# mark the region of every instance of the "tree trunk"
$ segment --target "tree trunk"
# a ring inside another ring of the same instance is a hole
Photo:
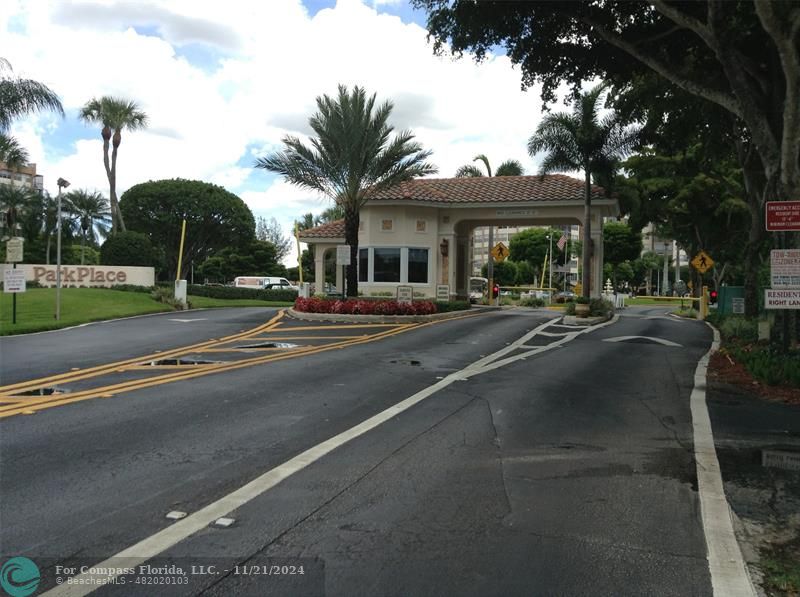
[[[85,242],[86,232],[84,231],[81,237],[81,266],[83,266],[85,261]]]
[[[116,167],[118,147],[121,142],[118,131],[114,136],[111,160],[111,168],[109,176],[110,188],[110,199],[112,211],[112,219],[114,216],[115,212],[120,230],[124,232],[126,229],[119,205],[116,193]]]
[[[591,291],[591,194],[591,174],[588,167],[586,167],[585,174],[585,198],[584,211],[583,234],[582,261],[582,296],[586,297],[590,297]]]
[[[48,232],[47,236],[46,249],[46,264],[49,265],[50,263],[50,254],[51,240],[52,234]]]
[[[346,270],[346,292],[348,297],[358,297],[358,235],[360,218],[358,208],[348,204],[345,208],[345,243],[350,246],[350,264]]]

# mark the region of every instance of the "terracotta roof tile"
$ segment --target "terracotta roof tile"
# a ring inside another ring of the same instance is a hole
[[[559,174],[542,176],[529,176],[438,178],[414,179],[371,195],[369,202],[398,201],[404,200],[450,204],[461,204],[513,202],[583,200],[584,184],[582,180]],[[603,188],[592,184],[592,196],[597,198],[606,197]]]
[[[299,236],[301,238],[344,238],[345,234],[345,230],[344,219],[332,221],[312,228],[300,231]]]

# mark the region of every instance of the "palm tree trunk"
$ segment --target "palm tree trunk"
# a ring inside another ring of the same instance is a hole
[[[583,234],[582,271],[582,296],[589,298],[591,291],[591,208],[591,174],[587,165],[585,172],[585,196],[584,211]]]
[[[359,214],[358,209],[348,205],[345,210],[345,243],[350,246],[350,264],[347,268],[346,275],[346,289],[348,297],[358,297],[358,275],[357,271],[358,261],[358,244]]]
[[[103,151],[104,165],[109,183],[110,189],[111,225],[111,234],[115,233],[117,229],[116,206],[115,183],[110,164],[109,155],[111,131],[105,126],[102,132],[103,142]]]
[[[50,251],[52,234],[48,232],[47,236],[46,249],[46,264],[49,265],[50,263]]]
[[[118,143],[115,142],[112,150],[111,167],[109,180],[110,184],[110,200],[112,212],[112,220],[115,213],[120,230],[124,232],[126,229],[117,198],[116,191],[116,163],[117,159]]]

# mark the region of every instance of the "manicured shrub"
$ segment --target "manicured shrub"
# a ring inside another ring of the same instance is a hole
[[[268,301],[287,302],[293,302],[297,297],[297,291],[282,289],[256,289],[221,286],[191,285],[187,285],[187,294],[195,296],[201,296],[222,299],[251,299]]]
[[[305,298],[296,298],[294,309],[301,312],[316,313],[377,315],[422,315],[437,313],[437,304],[431,301],[415,301],[411,303],[399,303],[393,300],[342,299],[328,299],[317,297]]]
[[[157,265],[157,256],[149,237],[142,233],[131,231],[124,231],[110,235],[100,248],[100,263],[104,265],[125,266],[141,266],[152,267]]]

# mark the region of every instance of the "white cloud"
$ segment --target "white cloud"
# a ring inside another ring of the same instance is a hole
[[[251,167],[256,157],[278,148],[284,134],[309,134],[307,119],[315,109],[315,96],[336,93],[337,84],[360,85],[395,104],[392,122],[398,129],[411,128],[425,147],[434,150],[432,161],[440,167],[439,176],[452,176],[456,169],[479,153],[486,154],[494,166],[507,159],[519,159],[530,173],[536,165],[526,153],[526,142],[541,116],[537,90],[520,91],[520,76],[505,56],[491,57],[478,66],[469,58],[434,57],[423,28],[377,12],[383,4],[398,4],[397,0],[339,0],[335,8],[321,10],[312,17],[299,0],[270,1],[228,0],[221,11],[219,4],[184,0],[140,2],[101,0],[16,2],[0,18],[0,33],[5,39],[3,52],[18,72],[46,83],[60,94],[68,112],[67,123],[51,115],[34,116],[15,125],[13,131],[24,142],[45,180],[45,187],[54,192],[56,179],[61,175],[78,187],[107,189],[98,127],[77,124],[77,109],[92,97],[111,94],[136,100],[151,118],[149,130],[124,133],[119,155],[118,192],[146,180],[179,177],[206,180],[223,186],[242,197],[257,215],[276,216],[288,234],[291,222],[309,210],[319,214],[330,203]]]

